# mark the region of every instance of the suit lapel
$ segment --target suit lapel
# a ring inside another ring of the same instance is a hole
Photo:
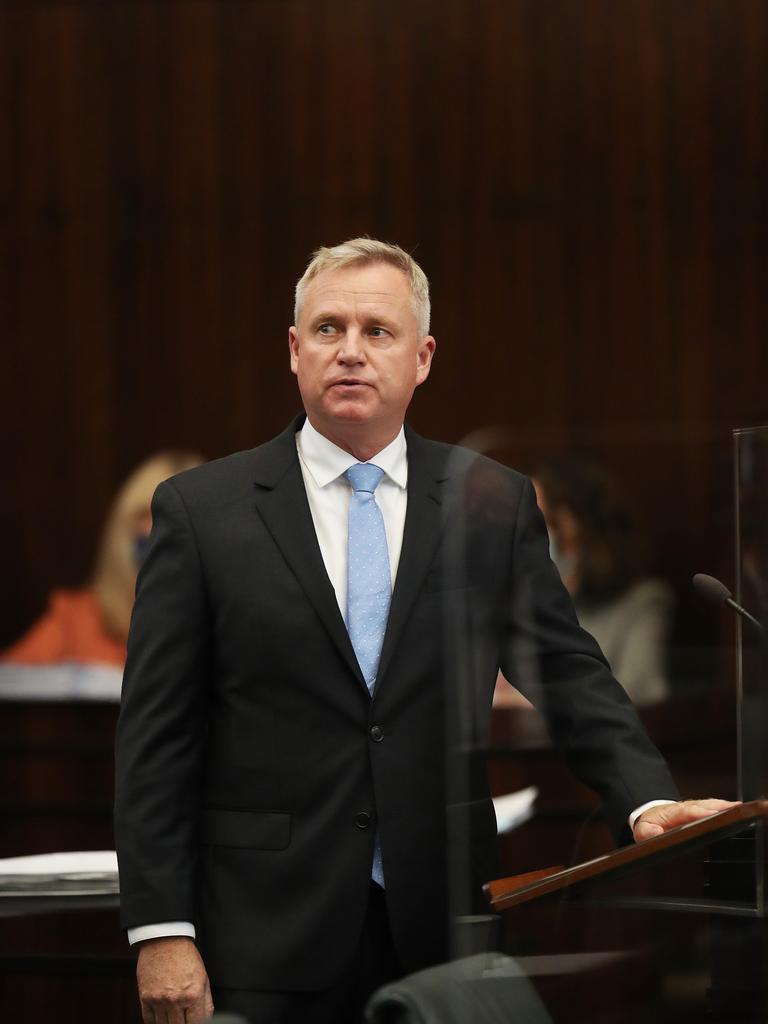
[[[295,434],[304,420],[301,416],[283,433],[258,451],[255,479],[255,493],[257,510],[286,561],[340,652],[362,686],[367,690],[330,581],[323,561],[313,523],[296,450]]]
[[[255,476],[256,507],[267,528],[333,641],[362,687],[367,689],[322,558],[306,494],[294,438],[305,418],[301,415],[280,436],[258,449]],[[448,461],[451,448],[425,440],[406,427],[408,458],[408,496],[402,548],[374,695],[382,682],[441,539],[445,518],[443,485],[450,475]]]
[[[446,455],[443,446],[425,440],[406,427],[408,458],[408,496],[402,548],[374,694],[375,696],[384,677],[439,543],[443,526],[443,483],[447,478]]]

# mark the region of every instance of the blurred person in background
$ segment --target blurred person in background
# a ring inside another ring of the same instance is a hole
[[[545,519],[550,539],[550,554],[572,599],[581,626],[596,638],[615,675],[636,705],[647,705],[669,697],[667,673],[667,643],[674,610],[674,598],[670,587],[662,580],[645,578],[640,573],[635,532],[631,515],[616,486],[600,465],[584,457],[564,456],[543,461],[532,476],[538,503]]]
[[[93,574],[88,584],[78,589],[59,589],[52,591],[47,611],[24,635],[2,654],[2,663],[21,665],[53,665],[63,663],[100,664],[123,668],[126,655],[126,643],[133,604],[137,572],[143,558],[152,524],[150,506],[153,493],[160,483],[175,473],[200,465],[204,460],[194,452],[166,451],[157,454],[140,464],[123,484],[113,501],[102,533]]]

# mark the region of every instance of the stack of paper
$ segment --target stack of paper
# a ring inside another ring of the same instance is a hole
[[[81,895],[117,893],[119,888],[116,851],[77,851],[0,859],[0,895],[62,895],[72,893]]]
[[[497,829],[499,834],[503,834],[516,828],[528,821],[534,814],[534,804],[539,792],[537,787],[531,786],[524,789],[502,796],[494,797],[493,801],[497,819]]]
[[[73,663],[64,663],[51,666],[38,666],[9,664],[0,666],[0,700],[17,701],[74,701],[119,702],[122,682],[122,669],[110,666]]]

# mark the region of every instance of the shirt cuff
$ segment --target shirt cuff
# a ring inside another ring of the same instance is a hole
[[[173,921],[136,927],[127,929],[127,935],[130,946],[149,939],[177,936],[183,936],[195,939],[196,933],[194,925],[190,922],[182,921]]]
[[[628,820],[630,829],[633,829],[636,821],[643,812],[653,807],[671,804],[677,802],[670,799],[658,799],[644,803],[633,811],[630,815]]]

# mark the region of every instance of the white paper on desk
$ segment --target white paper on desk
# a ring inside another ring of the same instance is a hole
[[[530,786],[516,792],[493,798],[494,809],[496,813],[498,834],[506,833],[521,825],[532,817],[534,813],[534,804],[539,792],[538,787]]]
[[[118,873],[117,858],[115,850],[105,851],[74,851],[23,856],[0,859],[0,885],[9,881],[25,879],[30,880],[70,881],[94,880],[117,881]]]
[[[0,666],[0,700],[19,701],[87,701],[120,702],[123,669],[109,665],[86,664],[73,662],[46,666],[6,664]]]

